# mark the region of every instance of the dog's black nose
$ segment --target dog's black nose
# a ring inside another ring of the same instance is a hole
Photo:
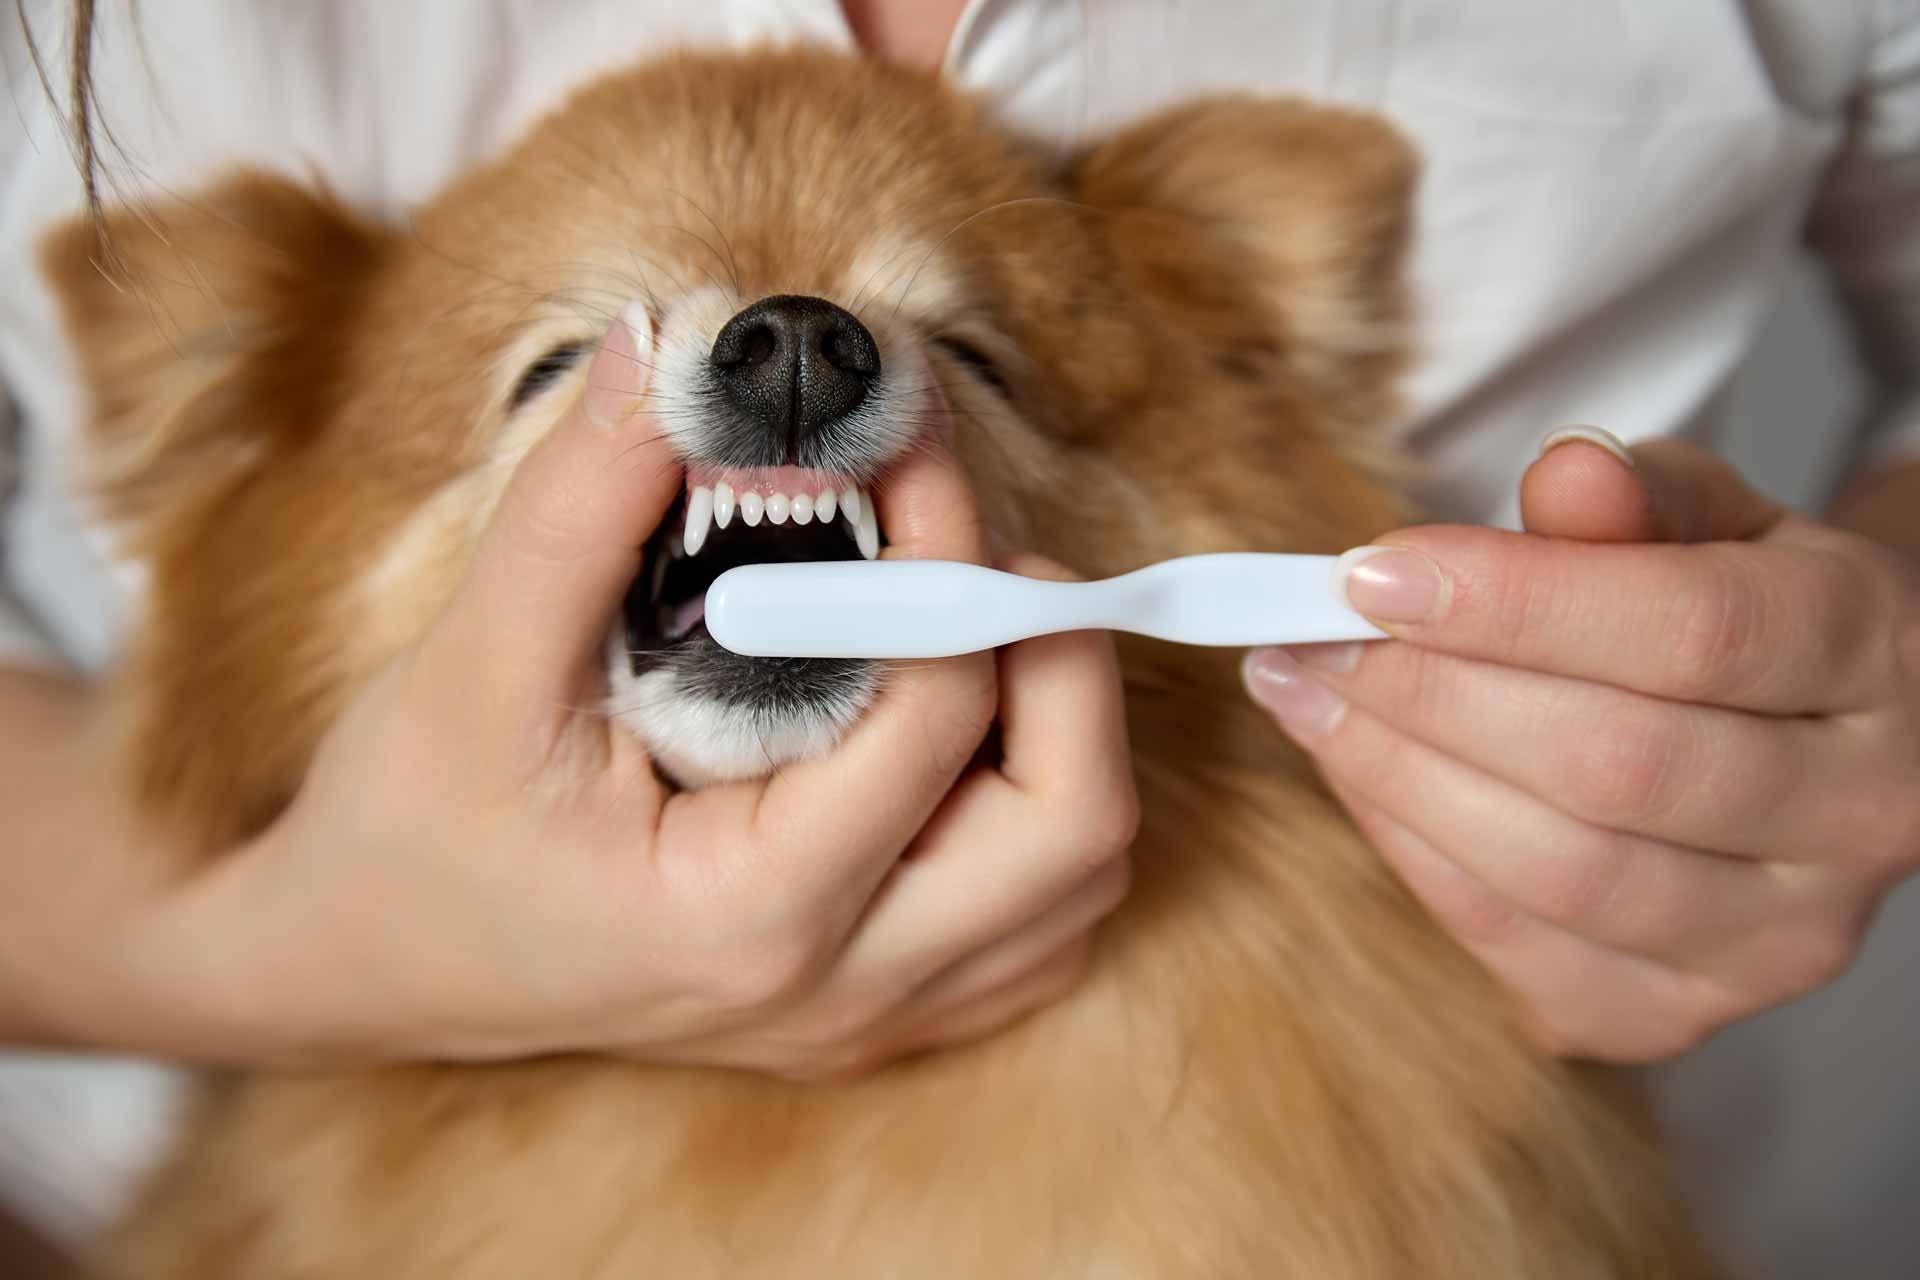
[[[717,334],[709,359],[731,402],[742,414],[764,425],[785,463],[797,464],[800,443],[858,407],[881,368],[878,348],[870,332],[853,315],[822,298],[781,294],[763,299],[734,316]]]

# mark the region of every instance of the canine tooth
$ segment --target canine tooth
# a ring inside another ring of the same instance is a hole
[[[839,495],[839,508],[850,524],[857,525],[860,509],[860,492],[851,486],[842,490]]]
[[[871,501],[862,495],[863,500],[860,504],[860,513],[855,529],[856,542],[864,558],[871,560],[876,559],[879,551],[879,535],[876,515]]]
[[[785,494],[775,493],[768,496],[765,501],[765,509],[768,520],[775,525],[780,525],[785,523],[789,515],[789,501]]]
[[[837,502],[837,494],[830,488],[822,490],[814,499],[814,511],[816,518],[824,524],[831,522],[836,514]]]
[[[791,514],[795,525],[804,525],[812,522],[814,514],[814,506],[813,499],[805,493],[794,495],[791,500]]]
[[[708,535],[710,521],[713,515],[715,496],[713,490],[700,485],[692,491],[688,502],[685,528],[684,543],[688,556],[697,555]]]
[[[763,514],[763,499],[756,491],[749,490],[739,494],[739,511],[746,525],[750,527],[757,526]]]
[[[729,483],[721,482],[713,487],[713,510],[714,522],[718,528],[725,529],[730,524],[735,508],[735,495]]]

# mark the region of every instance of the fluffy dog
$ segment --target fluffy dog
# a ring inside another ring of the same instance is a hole
[[[988,517],[1011,538],[1097,576],[1178,554],[1246,548],[1332,551],[1367,540],[1403,515],[1365,463],[1407,353],[1402,260],[1417,162],[1379,119],[1292,102],[1218,99],[1161,115],[1070,158],[1025,145],[938,81],[811,52],[672,57],[589,87],[506,156],[457,183],[396,234],[282,180],[242,175],[193,201],[116,219],[108,231],[144,288],[120,290],[90,267],[79,229],[46,252],[94,394],[92,449],[105,508],[149,574],[144,626],[123,681],[130,767],[152,816],[214,851],[267,825],[297,789],[314,745],[357,685],[420,631],[445,600],[512,467],[577,392],[584,352],[627,300],[639,300],[659,335],[653,395],[690,482],[608,634],[609,706],[683,784],[741,776],[829,746],[874,695],[882,667],[739,659],[707,638],[696,607],[707,581],[734,562],[869,555],[884,537],[869,495],[929,420],[936,383]],[[217,1086],[125,1230],[123,1263],[142,1280],[491,1276],[622,1277],[1663,1277],[1702,1271],[1623,1082],[1530,1048],[1494,985],[1420,913],[1238,686],[1234,654],[1140,643],[1122,646],[1143,811],[1134,895],[1102,932],[1091,977],[1071,998],[986,1042],[831,1086],[578,1060],[240,1079]]]

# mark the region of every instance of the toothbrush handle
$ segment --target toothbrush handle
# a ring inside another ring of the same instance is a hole
[[[1383,633],[1332,596],[1329,581],[1335,557],[1231,553],[1179,558],[1101,582],[1061,583],[1024,578],[968,564],[933,561],[832,562],[745,566],[723,573],[708,591],[706,625],[720,645],[747,656],[874,658],[935,658],[983,650],[1036,635],[1091,628],[1122,630],[1189,644],[1232,646],[1379,638]]]
[[[1116,620],[1105,625],[1187,644],[1235,647],[1375,639],[1386,634],[1335,596],[1332,586],[1333,556],[1256,553],[1217,553],[1172,559],[1092,585],[1111,595]]]

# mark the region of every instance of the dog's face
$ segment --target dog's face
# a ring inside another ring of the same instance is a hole
[[[1380,523],[1387,508],[1342,458],[1341,441],[1383,414],[1399,352],[1397,266],[1414,166],[1390,130],[1364,117],[1241,100],[1169,114],[1070,161],[1021,146],[969,101],[928,80],[819,54],[673,58],[588,89],[502,160],[458,183],[403,229],[377,229],[285,181],[241,176],[199,199],[116,219],[107,231],[137,287],[120,289],[95,271],[84,230],[54,238],[45,254],[95,395],[94,471],[128,549],[151,569],[134,704],[148,797],[227,837],[266,820],[291,792],[314,742],[353,688],[419,634],[456,587],[468,553],[517,463],[580,393],[590,350],[621,315],[647,336],[644,448],[672,449],[687,479],[607,632],[605,705],[683,783],[743,777],[829,748],[876,694],[883,672],[867,662],[745,659],[718,648],[699,620],[705,588],[723,569],[755,561],[875,557],[887,543],[872,496],[927,432],[945,432],[976,482],[991,524],[1094,573],[1161,555],[1230,546],[1331,547]]]

